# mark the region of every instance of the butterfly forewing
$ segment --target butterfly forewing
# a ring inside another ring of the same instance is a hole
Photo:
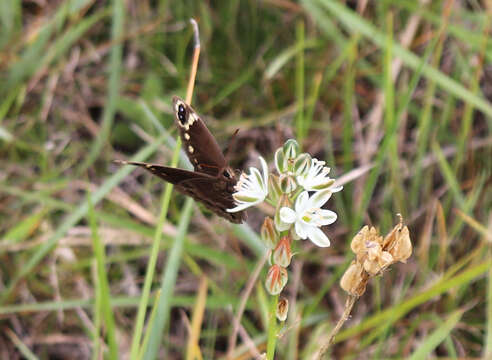
[[[190,160],[194,167],[195,171],[202,172],[215,176],[221,174],[224,170],[227,164],[221,149],[213,136],[210,132],[201,118],[191,107],[178,97],[174,95],[173,100],[173,105],[175,113],[175,119],[183,144],[183,146]]]

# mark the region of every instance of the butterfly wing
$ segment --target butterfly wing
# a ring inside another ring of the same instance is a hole
[[[133,165],[141,167],[153,174],[170,183],[174,184],[176,190],[181,193],[191,197],[204,205],[210,210],[216,214],[234,223],[242,223],[245,218],[245,212],[231,213],[225,210],[235,207],[235,203],[232,194],[232,190],[233,184],[224,184],[219,182],[217,178],[205,173],[196,172],[153,164],[138,162],[117,161],[116,163]]]
[[[226,166],[226,161],[221,149],[213,136],[208,129],[203,121],[190,105],[186,104],[183,100],[176,96],[173,96],[173,108],[175,112],[175,120],[178,127],[185,151],[194,167],[195,171],[205,173],[214,176],[218,176]]]
[[[186,188],[191,188],[194,193],[189,195],[206,206],[209,210],[233,223],[241,224],[246,218],[246,212],[239,212],[231,213],[226,211],[236,206],[235,202],[232,196],[232,192],[225,188],[224,185],[217,181],[217,179],[212,177],[213,178],[196,178],[184,181],[178,184],[178,186],[182,186]]]

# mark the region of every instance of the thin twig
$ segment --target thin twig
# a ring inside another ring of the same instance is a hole
[[[196,21],[193,18],[189,20],[193,27],[194,31],[194,50],[191,70],[186,95],[186,103],[191,104],[192,97],[195,81],[197,70],[198,63],[200,52],[200,41],[198,25]]]
[[[345,304],[345,308],[343,313],[336,325],[332,330],[329,336],[328,340],[321,348],[318,355],[317,359],[321,359],[323,355],[327,352],[328,348],[333,344],[335,337],[340,330],[344,323],[348,320],[353,307],[359,296],[353,295],[349,295],[347,299]]]

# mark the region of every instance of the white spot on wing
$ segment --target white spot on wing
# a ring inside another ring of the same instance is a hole
[[[188,133],[184,133],[184,137],[187,141],[188,140],[190,139],[190,135]]]
[[[188,146],[188,150],[191,154],[192,153],[194,152],[194,148],[190,145]]]

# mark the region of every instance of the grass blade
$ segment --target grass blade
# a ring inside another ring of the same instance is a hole
[[[169,314],[171,306],[171,301],[173,293],[183,249],[185,237],[192,213],[193,207],[193,199],[187,198],[182,212],[177,235],[168,256],[166,266],[163,272],[161,287],[161,295],[159,302],[156,321],[154,322],[152,327],[147,330],[151,332],[149,340],[149,344],[145,351],[144,359],[156,359],[163,334],[164,329],[169,319]]]
[[[447,338],[461,318],[464,312],[463,310],[457,310],[450,315],[447,320],[432,333],[426,337],[425,341],[419,345],[418,349],[412,354],[409,360],[415,360],[427,358],[434,349]]]
[[[31,360],[38,360],[38,358],[22,341],[10,328],[5,328],[4,333],[14,344],[19,351],[26,359]]]
[[[108,279],[107,278],[105,253],[105,249],[98,234],[98,227],[92,202],[89,193],[88,200],[88,215],[92,235],[93,245],[96,262],[97,284],[100,285],[96,287],[97,291],[96,297],[100,303],[100,308],[96,309],[100,314],[100,318],[104,318],[109,347],[109,359],[118,359],[118,350],[115,333],[115,323],[113,313],[111,310],[111,296]],[[95,335],[99,338],[99,334]]]
[[[157,225],[155,231],[151,252],[145,276],[144,285],[141,296],[141,301],[139,305],[132,341],[130,356],[131,359],[136,359],[139,353],[139,346],[142,335],[145,316],[149,299],[150,291],[155,272],[155,268],[157,261],[164,223],[167,215],[173,187],[172,183],[167,183],[161,199],[161,209]],[[178,140],[174,149],[173,157],[171,163],[172,167],[176,166],[180,152],[181,145],[181,141]],[[169,293],[164,293],[164,298]]]
[[[192,320],[191,325],[191,329],[187,345],[186,356],[186,360],[192,360],[197,358],[201,359],[200,349],[198,344],[200,337],[201,325],[202,325],[205,308],[207,297],[207,293],[208,285],[207,278],[203,276],[201,279],[200,284],[198,291],[196,303],[193,312]]]
[[[110,73],[108,87],[108,95],[103,115],[101,129],[92,147],[88,156],[82,165],[79,170],[79,174],[84,172],[87,168],[91,166],[99,155],[108,137],[112,126],[115,113],[117,99],[119,95],[121,73],[122,57],[122,50],[123,46],[121,42],[123,33],[124,13],[124,4],[123,0],[113,0],[112,35],[112,40],[113,44],[110,57]]]

